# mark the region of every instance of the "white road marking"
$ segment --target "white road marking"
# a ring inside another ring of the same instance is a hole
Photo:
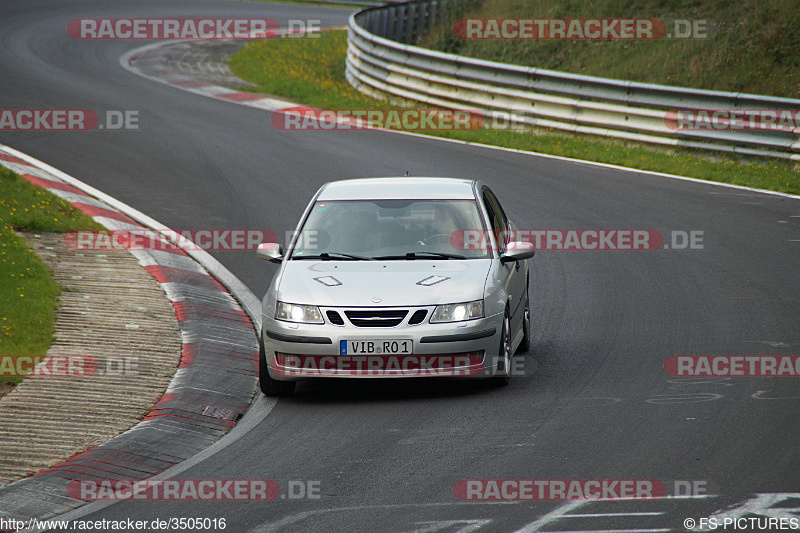
[[[600,401],[595,405],[599,406],[604,405],[610,405],[618,403],[622,401],[622,398],[610,397],[584,397],[580,398],[574,398],[570,401]]]
[[[779,348],[787,348],[792,346],[792,344],[780,341],[760,340],[762,341],[756,340],[751,341],[743,341],[749,343],[762,343],[772,347]]]
[[[512,505],[520,503],[515,501],[502,501],[498,502],[456,502],[436,503],[414,504],[392,504],[355,506],[314,510],[301,512],[286,516],[276,521],[265,523],[250,529],[247,533],[265,533],[277,531],[311,517],[328,513],[343,512],[362,511],[367,510],[372,511],[376,510],[410,508],[460,507],[478,505]]]
[[[411,533],[434,533],[463,524],[465,526],[455,531],[458,533],[471,533],[492,522],[492,519],[477,519],[475,520],[444,520],[438,521],[416,522],[420,525],[427,526],[423,529],[416,529]]]
[[[800,499],[800,493],[766,493],[762,494],[758,494],[754,497],[744,502],[738,507],[724,511],[719,511],[709,516],[721,520],[728,518],[735,521],[748,515],[755,515],[770,518],[784,519],[786,521],[800,519],[800,507],[773,507],[777,504],[789,499]],[[695,531],[712,531],[712,529],[699,529]]]
[[[800,399],[800,396],[777,397],[762,397],[762,394],[768,391],[758,391],[752,395],[751,394],[751,398],[758,400],[777,400],[796,399]]]
[[[656,404],[668,404],[691,403],[710,401],[714,401],[724,397],[723,395],[714,393],[676,393],[674,394],[659,394],[652,398],[646,400],[647,403]]]
[[[669,380],[666,382],[672,384],[671,389],[676,390],[685,387],[699,385],[709,385],[728,386],[732,386],[732,383],[727,382],[732,379],[728,377],[692,377],[688,378],[681,378]]]
[[[573,514],[569,512],[582,506],[595,502],[607,502],[643,500],[640,498],[619,498],[612,500],[578,500],[564,504],[513,533],[530,533],[541,531],[542,527],[550,525],[558,520],[575,517],[587,517],[596,518],[644,515],[650,513],[644,512],[618,513],[577,513]],[[596,532],[581,530],[548,531],[547,533],[618,533],[629,532],[633,533],[650,532],[661,532],[672,531],[668,529],[643,529],[621,530],[596,530]],[[673,496],[667,496],[652,501],[706,499],[714,498],[718,495],[707,494],[705,495]]]
[[[564,517],[565,518],[596,518],[615,517],[638,516],[656,516],[666,514],[663,512],[659,512],[655,511],[653,512],[638,512],[616,513],[595,513],[575,514],[571,514]]]
[[[713,191],[708,194],[717,195],[732,195],[736,196],[753,197],[758,197],[758,195],[745,193],[731,192],[724,191],[714,192]]]
[[[546,533],[663,533],[673,531],[669,528],[662,528],[660,529],[613,529],[591,530],[569,530],[551,531]]]
[[[544,515],[535,521],[528,524],[513,533],[530,533],[540,531],[540,528],[564,517],[568,513],[573,510],[583,506],[589,503],[589,501],[576,500],[560,506],[549,513]]]

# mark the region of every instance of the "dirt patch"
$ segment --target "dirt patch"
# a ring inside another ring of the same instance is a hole
[[[14,386],[14,384],[6,383],[0,383],[0,397],[1,397],[7,394],[13,390]]]

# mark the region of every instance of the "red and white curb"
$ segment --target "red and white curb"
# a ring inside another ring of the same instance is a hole
[[[204,40],[191,40],[187,41],[173,41],[161,42],[138,47],[120,56],[120,64],[129,71],[157,82],[172,86],[191,93],[270,111],[275,111],[290,107],[298,107],[291,101],[266,96],[252,92],[240,91],[199,80],[192,76],[174,72],[168,64],[171,59],[199,46],[207,45],[210,41]],[[343,29],[345,27],[328,27],[320,31]],[[289,30],[283,29],[278,34],[289,34]]]
[[[306,120],[320,123],[345,125],[351,128],[417,135],[416,133],[382,127],[362,118],[336,113],[326,113],[327,110],[301,105],[291,101],[251,92],[242,91],[218,85],[199,79],[195,76],[174,71],[169,63],[195,48],[232,41],[216,39],[212,40],[202,40],[194,39],[168,41],[145,45],[132,50],[120,56],[120,63],[123,68],[148,79],[195,94],[263,110],[301,116]],[[333,26],[319,29],[319,31],[346,30],[347,26]],[[281,29],[278,34],[300,33]],[[427,138],[445,139],[426,135]],[[471,111],[480,114],[478,110]]]
[[[189,41],[171,41],[151,44],[136,48],[121,56],[120,63],[124,68],[141,76],[194,94],[268,111],[300,115],[314,121],[331,124],[336,123],[369,130],[393,131],[371,125],[366,120],[344,116],[327,116],[322,109],[299,105],[288,100],[264,96],[263,94],[241,91],[210,83],[186,74],[175,72],[171,69],[169,63],[173,58],[178,57],[196,47],[201,47],[216,41],[198,40]],[[345,28],[331,27],[321,30],[325,31]],[[281,30],[284,34],[287,30]]]
[[[19,519],[52,517],[77,508],[86,503],[68,496],[67,485],[72,480],[99,480],[113,478],[148,479],[193,456],[217,441],[231,429],[250,406],[257,384],[258,331],[260,327],[260,302],[254,294],[214,258],[182,237],[170,242],[166,235],[175,236],[169,229],[121,202],[44,163],[4,145],[0,145],[0,163],[73,205],[110,230],[152,230],[164,236],[165,244],[156,249],[133,249],[129,250],[161,285],[172,304],[180,325],[183,345],[180,364],[166,392],[143,421],[120,435],[29,478],[18,481],[0,489],[0,515]]]

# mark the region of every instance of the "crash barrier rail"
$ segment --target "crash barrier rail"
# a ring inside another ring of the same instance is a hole
[[[481,117],[482,124],[487,127],[546,128],[656,144],[779,158],[800,161],[800,129],[793,126],[800,121],[800,100],[741,93],[714,91],[641,83],[567,73],[489,61],[435,51],[414,45],[422,34],[444,16],[460,0],[423,0],[367,8],[353,14],[349,20],[346,76],[351,85],[366,94],[383,99],[419,102],[429,106],[467,111]],[[773,127],[768,125],[772,115],[776,115]]]
[[[351,5],[356,6],[379,6],[391,3],[396,3],[406,1],[404,0],[334,0],[303,0],[308,3],[325,5],[326,4],[343,5],[347,6]]]

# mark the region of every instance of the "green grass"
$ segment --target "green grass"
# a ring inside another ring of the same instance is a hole
[[[665,149],[643,144],[609,140],[603,138],[548,131],[534,133],[482,129],[471,131],[437,131],[435,135],[468,141],[625,166],[645,170],[657,171],[758,188],[800,194],[800,176],[791,163],[772,159],[753,159],[743,162],[733,157],[683,149]],[[308,106],[329,109],[363,109],[396,107],[366,96],[352,88],[345,79],[346,31],[324,32],[319,39],[285,39],[262,41],[249,44],[231,58],[229,65],[234,74],[256,85],[252,90],[283,97]]]
[[[301,103],[327,109],[387,108],[386,104],[375,100],[354,89],[346,80],[344,72],[344,60],[346,53],[346,31],[329,31],[320,33],[318,37],[290,38],[259,41],[247,45],[230,59],[228,65],[235,75],[258,86],[244,89],[276,95]]]
[[[36,186],[4,167],[0,167],[0,356],[15,355],[44,355],[52,340],[55,315],[60,289],[52,280],[46,267],[34,252],[29,249],[24,238],[16,235],[14,231],[23,231],[49,233],[81,229],[101,229],[99,225],[83,213],[44,189]],[[0,376],[0,383],[18,383],[22,378]]]
[[[467,2],[420,41],[421,46],[484,59],[582,74],[652,83],[800,98],[800,11],[796,0],[548,0],[487,0],[481,5]],[[666,20],[708,20],[712,29],[706,38],[680,40],[676,39],[599,41],[535,40],[460,40],[453,35],[452,21],[465,17],[490,18],[656,18]]]

